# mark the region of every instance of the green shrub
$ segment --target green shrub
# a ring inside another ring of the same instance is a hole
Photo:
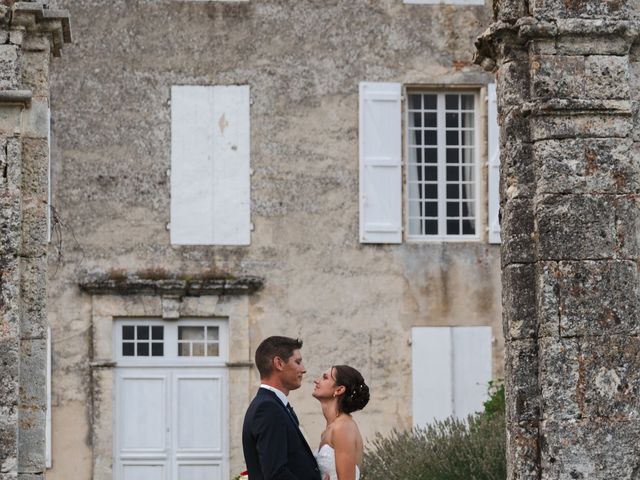
[[[417,428],[411,431],[393,431],[387,436],[378,435],[365,452],[363,466],[363,480],[506,480],[506,465],[505,450],[506,442],[504,404],[504,387],[500,384],[495,384],[490,387],[491,398],[485,403],[485,411],[462,420],[451,418],[441,421],[437,421],[425,428]]]

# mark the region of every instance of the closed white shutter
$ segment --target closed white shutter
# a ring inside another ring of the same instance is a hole
[[[171,243],[186,245],[250,245],[250,143],[249,86],[173,86],[172,90],[171,129]]]
[[[413,425],[421,427],[436,420],[442,420],[450,416],[462,418],[483,409],[483,403],[486,399],[488,384],[492,377],[491,327],[417,327],[412,329],[412,347]]]
[[[500,162],[499,139],[499,129],[497,107],[496,84],[492,83],[488,85],[488,194],[489,243],[501,243],[500,220],[499,221],[500,203],[499,189],[500,179]]]
[[[360,141],[360,236],[361,243],[402,243],[402,224],[401,130],[401,85],[396,83],[374,83],[362,82],[359,89],[360,113],[359,135]]]

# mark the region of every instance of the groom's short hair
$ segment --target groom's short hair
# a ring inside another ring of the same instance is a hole
[[[301,349],[303,344],[302,340],[281,336],[272,336],[265,339],[258,347],[255,354],[255,362],[261,378],[269,378],[273,371],[273,358],[278,357],[287,362],[295,350]]]

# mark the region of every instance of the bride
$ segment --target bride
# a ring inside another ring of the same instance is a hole
[[[330,368],[314,381],[315,386],[312,395],[320,401],[323,414],[326,420],[326,428],[321,436],[320,447],[316,456],[323,480],[360,480],[360,471],[358,465],[362,461],[363,449],[363,442],[357,424],[350,414],[365,407],[369,400],[369,389],[360,373],[354,368],[344,365],[337,365]]]

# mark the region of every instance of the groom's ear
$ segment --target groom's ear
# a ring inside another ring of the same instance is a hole
[[[274,369],[278,371],[282,371],[284,367],[285,362],[283,361],[281,357],[277,356],[275,356],[272,361]]]

